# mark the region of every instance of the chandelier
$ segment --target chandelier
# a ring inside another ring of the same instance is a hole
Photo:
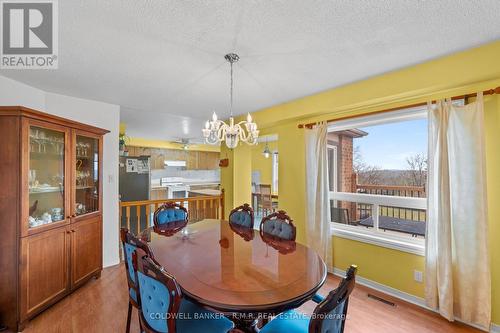
[[[240,141],[252,145],[256,145],[259,132],[256,123],[252,121],[252,116],[248,113],[246,120],[239,122],[235,124],[233,116],[233,64],[239,60],[239,55],[230,52],[223,57],[230,63],[230,113],[229,124],[223,121],[218,119],[215,111],[212,116],[212,120],[207,121],[204,129],[202,129],[203,134],[206,143],[214,145],[219,144],[223,141],[225,141],[227,147],[231,149],[235,148]]]

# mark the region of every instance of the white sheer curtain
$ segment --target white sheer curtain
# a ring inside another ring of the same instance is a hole
[[[332,253],[330,227],[330,216],[329,195],[328,172],[327,145],[327,126],[326,121],[318,124],[312,129],[305,129],[305,145],[306,167],[306,212],[307,234],[307,241],[309,246],[316,250],[326,263],[329,268],[332,268]]]
[[[488,250],[486,179],[483,120],[483,93],[479,93],[476,101],[464,106],[454,106],[450,100],[438,101],[434,107],[429,104],[429,147],[428,216],[426,242],[426,278],[425,293],[427,304],[440,312],[442,316],[452,321],[456,318],[466,322],[476,324],[489,330],[491,311],[491,287],[490,264]]]

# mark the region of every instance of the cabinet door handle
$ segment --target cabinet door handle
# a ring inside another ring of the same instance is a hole
[[[77,232],[75,230],[71,230],[72,234],[73,233]]]
[[[66,231],[67,234],[70,234],[72,232],[70,231]]]

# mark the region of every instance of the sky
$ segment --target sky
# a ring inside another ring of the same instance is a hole
[[[369,133],[367,136],[354,139],[353,146],[359,146],[362,158],[365,163],[369,165],[376,166],[382,169],[395,169],[399,170],[408,169],[406,158],[422,152],[427,157],[427,119],[420,119],[418,120],[406,121],[360,128],[359,129]]]

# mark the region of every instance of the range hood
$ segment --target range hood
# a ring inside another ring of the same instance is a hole
[[[164,163],[165,167],[186,167],[186,161],[178,160],[165,160]]]

